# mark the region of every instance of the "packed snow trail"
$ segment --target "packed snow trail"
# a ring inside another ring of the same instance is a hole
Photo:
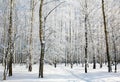
[[[71,75],[75,76],[79,82],[83,81],[84,82],[120,82],[120,71],[119,69],[117,73],[111,72],[113,73],[108,73],[107,70],[107,66],[103,65],[105,66],[101,69],[100,69],[98,64],[97,69],[93,69],[92,67],[92,63],[91,65],[88,69],[88,73],[84,73],[84,67],[76,66],[73,67],[73,69],[70,69],[70,67],[62,68],[63,69],[70,73],[71,73]],[[120,65],[118,65],[118,68],[120,68]],[[113,67],[114,69],[114,66]]]
[[[66,73],[64,74],[68,74],[75,79],[71,80],[70,81],[70,82],[85,82],[85,81],[80,79],[80,77],[75,74],[71,71],[65,68],[61,67],[61,71],[62,70]],[[68,81],[68,82],[69,82],[69,81]]]
[[[107,71],[107,67],[105,66],[101,69],[98,68],[94,70],[93,70],[91,65],[89,69],[88,67],[88,74],[84,73],[84,67],[74,65],[73,69],[70,68],[70,66],[65,67],[64,65],[57,65],[57,68],[53,68],[55,67],[47,64],[45,64],[44,69],[44,78],[38,78],[38,71],[39,65],[37,64],[38,65],[33,65],[33,70],[32,72],[28,72],[28,70],[25,65],[13,65],[13,76],[11,77],[7,77],[7,80],[5,81],[0,80],[0,82],[120,82],[120,70],[118,70],[118,73],[108,73]],[[1,77],[0,79],[2,79],[2,75],[3,69],[2,65],[0,65],[0,77]],[[120,68],[120,64],[119,67],[117,68]],[[98,65],[97,67],[99,67]]]
[[[76,78],[75,82],[82,82],[80,81],[84,82],[88,82],[90,81],[85,81],[81,79],[81,77],[69,70],[65,68],[61,68],[68,73]]]

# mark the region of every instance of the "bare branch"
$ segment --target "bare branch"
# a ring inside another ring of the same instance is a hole
[[[64,1],[62,2],[56,6],[44,17],[44,21],[46,21],[47,17],[58,7],[63,3],[66,1]]]

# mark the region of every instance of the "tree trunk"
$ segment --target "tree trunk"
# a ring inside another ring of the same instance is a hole
[[[88,19],[87,10],[87,1],[85,0],[85,20],[84,18],[85,26],[85,73],[87,73],[87,65],[88,67],[87,58],[87,52],[88,44],[87,31],[87,17]]]
[[[110,60],[109,48],[108,41],[108,35],[106,22],[105,10],[104,5],[104,0],[102,0],[102,11],[103,17],[104,29],[105,36],[106,46],[106,51],[108,64],[108,72],[112,72],[112,70]]]
[[[55,69],[57,66],[57,61],[55,57],[54,64]]]
[[[30,35],[30,45],[29,54],[30,52],[29,57],[29,66],[28,71],[30,71],[31,73],[32,69],[32,48],[33,50],[32,43],[33,43],[32,40],[32,36],[33,28],[34,16],[34,0],[31,0],[31,15],[32,13],[31,18],[31,22],[30,20],[31,24]]]
[[[67,48],[65,48],[65,67],[67,64]]]
[[[116,41],[114,31],[114,27],[112,27],[112,39],[114,52],[115,56],[114,56],[115,68],[115,74],[117,71],[117,55],[116,50],[117,52],[116,45],[115,39]]]
[[[96,69],[96,60],[94,55],[93,60],[93,69]]]
[[[3,60],[4,66],[3,79],[4,80],[6,80],[7,71],[6,68],[7,58],[7,54],[5,52],[5,48],[4,51],[4,56]]]
[[[88,20],[90,34],[90,38],[93,45],[92,46],[93,54],[92,52],[93,56],[93,69],[96,69],[96,54],[95,56],[96,52],[95,54],[94,42],[92,35],[93,35],[91,32],[91,27],[89,22]],[[98,52],[99,54],[99,49]],[[98,41],[99,41],[99,40],[98,39]]]
[[[70,25],[69,30],[69,34],[70,40],[69,38],[70,46],[70,65],[72,69],[73,67],[73,58],[72,54],[73,56],[72,49],[72,28],[71,19],[70,21]]]
[[[44,43],[41,43],[41,49],[40,62],[39,75],[39,77],[43,78],[43,73],[44,61],[44,57],[45,45]]]
[[[100,67],[101,69],[103,65],[101,64],[103,64],[102,61],[103,63],[102,59],[102,55],[100,55]]]
[[[115,41],[113,41],[113,45],[115,57],[114,56],[115,66],[115,74],[117,71],[117,57],[116,50],[116,46]]]
[[[7,59],[6,50],[5,47],[4,47],[3,66],[4,66],[4,72],[3,72],[3,80],[6,80],[6,62],[8,61],[6,59]],[[4,42],[4,46],[6,46],[5,44],[6,44],[6,16],[4,15],[4,40],[3,41]],[[4,11],[5,12],[5,11]],[[4,14],[5,14],[5,13]]]
[[[41,52],[40,56],[39,69],[39,79],[40,77],[43,78],[43,71],[44,59],[44,55],[45,45],[44,40],[43,27],[42,14],[42,10],[43,12],[42,7],[43,9],[43,4],[44,0],[41,0],[40,2],[39,15],[39,35],[41,46]]]
[[[12,48],[13,48],[12,35],[12,19],[13,11],[12,13],[13,7],[13,0],[10,0],[10,12],[9,23],[8,36],[8,54],[7,58],[8,56],[7,60],[8,60],[7,64],[9,75],[10,76],[12,76],[12,66],[13,59],[12,55],[13,57],[13,52]]]

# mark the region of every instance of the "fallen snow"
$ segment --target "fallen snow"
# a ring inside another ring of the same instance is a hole
[[[44,78],[42,79],[43,78],[38,78],[38,69],[39,65],[33,65],[33,70],[32,72],[28,72],[28,70],[25,65],[14,65],[13,68],[13,76],[11,77],[7,77],[7,80],[6,81],[2,81],[2,77],[3,69],[2,65],[0,65],[0,82],[120,82],[120,64],[118,67],[118,71],[117,73],[111,72],[113,73],[109,73],[107,72],[107,68],[104,64],[104,66],[101,70],[98,65],[97,68],[98,69],[92,69],[92,65],[91,64],[89,68],[88,69],[88,74],[84,73],[84,66],[83,68],[80,64],[79,66],[74,65],[74,67],[72,70],[69,66],[65,67],[64,65],[58,65],[57,68],[53,68],[55,67],[47,64],[45,64],[44,69]],[[113,70],[114,72],[114,68],[113,66]]]

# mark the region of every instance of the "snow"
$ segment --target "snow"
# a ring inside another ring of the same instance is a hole
[[[0,65],[0,78],[1,78],[0,82],[120,82],[120,69],[119,71],[120,65],[118,65],[118,69],[117,73],[111,72],[113,73],[108,73],[107,71],[107,67],[104,65],[100,70],[99,65],[97,65],[97,69],[92,69],[92,65],[90,65],[88,69],[88,73],[84,73],[84,67],[83,67],[80,65],[76,66],[75,64],[71,70],[70,66],[65,67],[62,63],[62,65],[57,65],[57,68],[54,68],[54,66],[46,64],[45,63],[44,70],[44,78],[38,78],[38,69],[39,65],[37,64],[35,65],[33,65],[33,70],[32,72],[28,72],[28,70],[25,65],[13,65],[13,76],[11,77],[7,77],[7,80],[6,81],[2,81],[2,77],[3,69],[2,65]],[[114,72],[114,68],[113,66],[113,70]]]

